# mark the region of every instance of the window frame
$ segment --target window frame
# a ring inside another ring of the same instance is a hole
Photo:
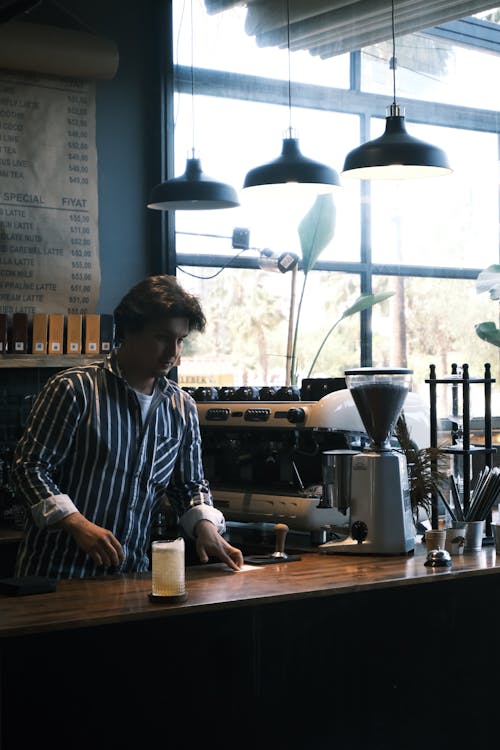
[[[170,32],[169,59],[172,75],[164,77],[168,84],[164,103],[164,132],[167,142],[164,180],[173,177],[174,131],[174,96],[178,93],[190,94],[193,74],[196,79],[196,94],[206,96],[287,105],[287,95],[283,81],[236,73],[190,67],[175,64],[172,16],[172,5],[170,2]],[[417,277],[451,279],[475,280],[482,268],[467,268],[382,264],[373,262],[370,240],[370,183],[363,181],[361,185],[360,217],[361,227],[360,262],[317,261],[314,270],[355,274],[359,277],[361,293],[371,293],[375,276]],[[369,138],[370,118],[382,116],[388,102],[387,96],[361,91],[361,51],[352,51],[350,55],[350,89],[328,88],[294,81],[294,106],[357,115],[360,125],[360,144]],[[497,125],[499,115],[496,111],[449,104],[438,104],[422,100],[407,100],[398,97],[398,103],[410,110],[412,122],[497,134],[498,151],[500,155],[500,135]],[[221,267],[259,269],[258,261],[253,258],[239,257],[229,260],[227,256],[176,253],[175,214],[171,213],[161,237],[161,273],[175,273],[176,266],[193,267]],[[465,18],[425,31],[426,35],[444,38],[458,45],[500,53],[500,26],[474,18]],[[372,366],[371,308],[360,313],[360,366]]]

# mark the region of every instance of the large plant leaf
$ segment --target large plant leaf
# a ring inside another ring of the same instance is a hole
[[[371,294],[363,293],[357,298],[353,305],[346,309],[342,314],[341,319],[346,318],[356,313],[367,309],[378,303],[383,301],[394,295],[394,292],[383,292],[385,293]]]
[[[335,228],[336,211],[333,199],[331,195],[319,195],[311,208],[301,221],[298,228],[302,254],[304,274],[307,274],[313,267],[322,251],[326,247],[333,237]]]
[[[477,293],[489,292],[491,299],[496,300],[500,299],[500,265],[496,265],[494,264],[480,272],[476,281],[476,289]]]
[[[351,315],[366,309],[394,295],[394,292],[386,292],[373,295],[364,293],[359,296],[353,305],[346,309],[338,319],[333,324],[325,336],[313,360],[308,372],[307,377],[311,377],[312,372],[321,353],[328,339],[339,323],[344,319]]]
[[[500,347],[500,331],[494,322],[488,321],[479,324],[475,326],[475,330],[477,334],[481,339],[498,347]]]

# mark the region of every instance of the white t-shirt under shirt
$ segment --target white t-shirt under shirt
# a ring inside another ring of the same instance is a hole
[[[141,411],[142,423],[145,424],[147,415],[149,411],[153,398],[155,391],[149,395],[145,394],[134,389],[134,391],[138,399]]]

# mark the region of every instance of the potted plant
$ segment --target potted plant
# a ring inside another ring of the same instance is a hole
[[[432,498],[437,494],[441,494],[448,480],[448,457],[439,448],[427,447],[419,449],[413,441],[403,411],[396,424],[395,435],[400,447],[406,458],[408,471],[411,507],[415,524],[424,517],[430,518],[432,510]]]

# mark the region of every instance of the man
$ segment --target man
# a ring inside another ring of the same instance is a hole
[[[205,318],[197,299],[183,290],[174,277],[163,275],[146,278],[127,293],[114,311],[118,347],[102,362],[73,367],[55,375],[40,392],[15,453],[13,474],[17,489],[29,507],[26,533],[18,551],[16,575],[43,575],[61,578],[94,576],[114,572],[137,572],[149,570],[149,535],[151,522],[168,487],[168,496],[185,535],[195,540],[197,553],[202,563],[215,556],[236,571],[243,565],[242,553],[223,538],[224,518],[214,505],[202,468],[200,433],[195,402],[166,375],[179,361],[184,340],[192,330],[204,331]]]

